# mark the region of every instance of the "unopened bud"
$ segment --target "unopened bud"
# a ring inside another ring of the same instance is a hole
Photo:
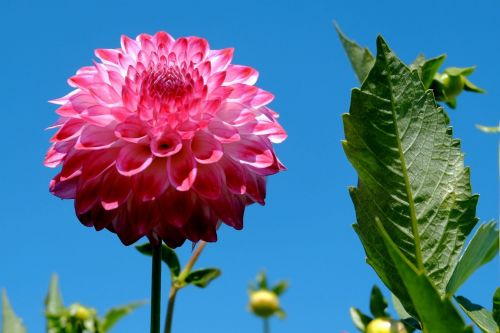
[[[366,329],[366,333],[407,333],[407,330],[401,322],[396,320],[392,320],[388,318],[376,318],[369,323]]]
[[[272,315],[280,310],[279,298],[276,294],[271,291],[267,290],[258,290],[250,293],[250,310],[258,316],[266,318]]]

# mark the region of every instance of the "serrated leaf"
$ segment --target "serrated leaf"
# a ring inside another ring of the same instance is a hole
[[[60,314],[64,309],[63,301],[59,287],[57,274],[53,274],[50,282],[49,289],[47,295],[45,299],[45,311],[46,315],[51,316],[56,316]]]
[[[205,287],[215,279],[221,275],[221,271],[219,269],[213,268],[209,268],[205,269],[201,269],[193,271],[186,277],[185,282],[189,284],[192,284],[201,288]]]
[[[384,317],[388,317],[389,315],[386,311],[388,304],[383,295],[380,289],[375,285],[374,285],[371,292],[370,299],[370,310],[372,314],[375,318]]]
[[[146,304],[146,302],[135,302],[129,304],[109,309],[104,316],[101,323],[101,328],[103,332],[107,332],[120,320],[124,317],[132,312],[137,308]]]
[[[456,267],[450,279],[446,288],[446,293],[451,296],[456,292],[459,288],[478,268],[492,260],[497,255],[499,247],[499,233],[496,227],[496,223],[493,220],[480,226],[467,246]]]
[[[393,262],[388,254],[380,233],[374,222],[375,217],[379,218],[387,232],[411,263],[426,273],[441,295],[445,294],[445,288],[457,263],[465,239],[477,222],[475,211],[478,197],[471,194],[469,169],[464,167],[459,140],[453,139],[448,116],[435,102],[432,91],[425,89],[416,72],[408,69],[389,48],[380,36],[377,41],[377,57],[374,66],[360,89],[353,89],[349,114],[343,116],[346,139],[343,143],[345,153],[358,173],[358,186],[349,190],[356,210],[357,222],[354,227],[362,242],[367,256],[367,260],[388,287],[400,300],[411,315],[415,314],[408,292]]]
[[[454,298],[459,304],[462,309],[473,322],[480,328],[482,332],[489,333],[498,333],[498,326],[493,318],[492,313],[483,307],[479,305],[475,304],[471,302],[466,298],[462,296],[458,296]]]
[[[493,297],[493,304],[492,315],[495,321],[500,328],[500,287],[496,289],[496,290]]]
[[[340,40],[347,55],[353,69],[360,83],[362,83],[367,76],[374,63],[374,59],[371,53],[368,48],[364,48],[359,45],[354,41],[349,39],[340,29],[338,25],[334,23],[337,32]]]
[[[351,319],[358,330],[362,332],[365,332],[366,328],[366,326],[374,319],[369,316],[363,313],[358,309],[353,307],[352,306],[349,310]]]
[[[288,287],[288,283],[285,281],[281,281],[275,285],[271,290],[274,293],[279,296],[283,294],[286,290]]]
[[[177,255],[175,251],[164,244],[162,244],[161,253],[162,251],[162,261],[168,266],[171,273],[176,278],[180,273],[180,263]],[[141,245],[136,246],[136,249],[141,253],[148,256],[152,256],[153,251],[152,247],[150,243],[146,243]]]
[[[467,327],[456,308],[448,297],[442,297],[435,288],[430,280],[423,271],[414,266],[399,249],[397,244],[393,242],[380,220],[376,219],[376,224],[388,253],[394,264],[397,273],[401,276],[415,309],[422,324],[424,332],[441,333],[473,333],[472,327]]]
[[[2,294],[2,333],[26,333],[27,331],[20,318],[17,317],[9,302],[6,292],[3,289]]]

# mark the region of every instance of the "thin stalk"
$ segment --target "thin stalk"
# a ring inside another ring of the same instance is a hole
[[[201,254],[207,243],[204,241],[200,241],[198,245],[192,254],[186,265],[180,274],[178,280],[179,282],[183,282],[186,277],[188,276],[197,260]]]
[[[174,309],[176,296],[179,289],[173,285],[172,285],[170,289],[168,301],[167,312],[165,323],[164,333],[171,333]]]
[[[161,302],[161,244],[153,246],[152,253],[152,273],[151,296],[151,316],[150,333],[160,333],[160,324]]]
[[[263,318],[263,333],[270,333],[270,327],[269,318],[265,317],[267,318]]]
[[[206,241],[200,241],[198,245],[192,254],[186,265],[176,279],[172,281],[171,289],[170,289],[166,316],[165,323],[164,333],[171,333],[175,303],[177,293],[184,285],[186,277],[189,275],[192,269],[202,252],[206,245]]]

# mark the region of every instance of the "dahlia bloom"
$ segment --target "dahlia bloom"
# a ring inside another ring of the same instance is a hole
[[[278,115],[266,106],[273,100],[273,95],[255,86],[258,74],[253,68],[231,64],[233,49],[211,50],[205,38],[191,37],[175,39],[165,32],[159,32],[154,35],[141,34],[135,40],[125,36],[121,37],[121,49],[97,49],[94,54],[102,61],[81,69],[67,82],[75,89],[67,95],[51,102],[60,105],[56,112],[60,117],[53,127],[59,129],[51,139],[52,145],[45,158],[45,165],[49,167],[63,166],[50,183],[50,191],[62,199],[74,199],[76,214],[81,222],[98,230],[105,228],[116,233],[124,244],[132,244],[144,235],[156,244],[160,239],[172,247],[180,246],[186,239],[195,242],[200,240],[217,241],[216,229],[219,221],[238,229],[242,229],[245,206],[257,202],[264,205],[267,176],[285,169],[274,153],[272,143],[278,143],[286,139],[286,133],[276,120]]]

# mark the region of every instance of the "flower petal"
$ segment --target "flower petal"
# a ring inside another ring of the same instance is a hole
[[[81,149],[98,150],[108,148],[116,142],[117,138],[114,133],[110,128],[88,125],[83,130],[80,135],[79,139],[75,146],[76,149]]]
[[[110,210],[115,209],[124,203],[128,198],[131,192],[131,178],[129,177],[123,176],[119,173],[114,168],[110,168],[103,176],[102,181],[107,186],[100,186],[99,196],[102,207],[106,210]]]
[[[257,168],[265,168],[271,166],[275,161],[272,149],[261,137],[253,136],[247,136],[236,142],[225,145],[225,152],[234,159],[240,161],[241,163],[250,165]]]
[[[153,159],[153,156],[148,145],[138,144],[127,144],[121,148],[116,161],[116,168],[121,175],[127,176],[131,176],[136,174],[146,169],[151,163]]]
[[[209,123],[208,128],[211,133],[222,143],[230,143],[235,142],[240,140],[240,136],[236,128],[226,123],[220,121],[214,120]]]
[[[236,194],[244,194],[246,191],[246,182],[245,173],[242,166],[228,157],[223,157],[219,163],[223,169],[225,176],[225,183],[230,191]]]
[[[146,127],[142,120],[135,116],[126,118],[126,120],[116,126],[114,132],[117,137],[121,138],[126,141],[137,143],[147,135]]]
[[[215,200],[220,196],[222,187],[223,178],[223,174],[222,170],[219,165],[215,164],[199,164],[196,179],[193,185],[193,189],[202,196],[209,199]]]
[[[222,144],[212,136],[212,135],[202,131],[197,131],[194,136],[191,144],[191,148],[195,157],[197,162],[204,164],[208,164],[218,162],[223,155],[223,151]]]
[[[258,78],[258,72],[254,69],[250,67],[246,66],[236,65],[230,65],[226,71],[226,76],[225,80],[224,85],[228,85],[236,83],[240,83],[244,84],[251,85],[255,84]]]
[[[133,184],[134,194],[140,201],[149,201],[155,199],[165,192],[169,185],[167,170],[167,159],[163,158],[155,158],[149,167],[147,167],[144,171],[137,174],[133,177]]]
[[[151,142],[151,150],[154,155],[160,157],[167,157],[176,154],[181,150],[182,146],[182,141],[178,134],[173,131],[168,130],[164,132],[160,137],[154,138]]]
[[[176,154],[169,157],[167,165],[170,183],[179,191],[188,191],[191,187],[196,179],[197,171],[197,165],[195,160],[191,151],[190,145],[188,143],[184,143],[181,150]]]

